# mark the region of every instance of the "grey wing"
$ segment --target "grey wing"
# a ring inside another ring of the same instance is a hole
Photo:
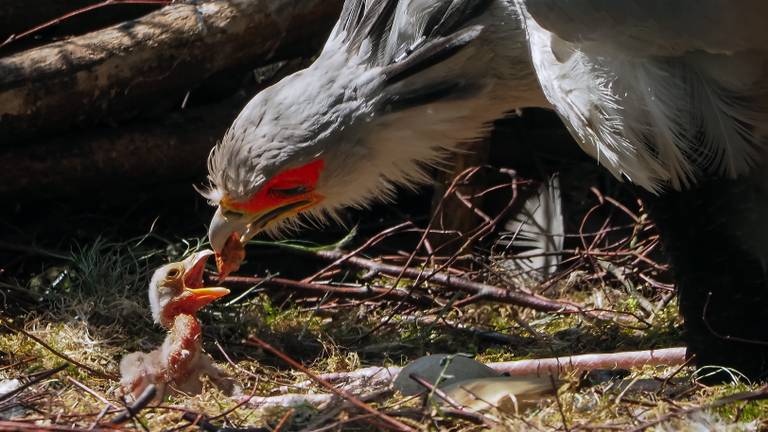
[[[713,53],[727,53],[738,51],[768,49],[768,24],[768,1],[761,0],[529,0],[518,0],[527,10],[540,26],[566,41],[579,43],[608,42],[624,50],[632,50],[638,54],[661,55],[675,55],[691,51],[703,51]]]
[[[366,42],[370,44],[376,64],[389,64],[407,55],[429,41],[448,36],[467,26],[468,22],[485,10],[494,0],[346,0],[340,17],[331,35],[331,39],[341,39],[349,50],[356,51]]]

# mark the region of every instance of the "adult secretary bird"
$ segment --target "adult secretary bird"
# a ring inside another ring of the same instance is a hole
[[[768,376],[768,178],[765,161],[768,94],[766,66],[768,2],[764,0],[347,0],[337,24],[316,63],[256,95],[239,115],[209,160],[211,186],[205,195],[218,206],[208,234],[213,248],[219,252],[232,232],[248,239],[261,230],[276,230],[300,212],[325,219],[344,206],[360,206],[393,192],[393,184],[413,184],[427,179],[421,167],[440,158],[441,150],[483,135],[489,123],[515,107],[554,107],[583,149],[617,177],[632,181],[645,196],[662,234],[676,272],[688,346],[700,365],[728,366],[756,379]]]

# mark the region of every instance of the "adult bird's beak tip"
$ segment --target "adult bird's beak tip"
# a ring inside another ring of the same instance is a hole
[[[249,222],[243,217],[224,216],[221,207],[218,207],[212,219],[208,232],[209,241],[212,249],[220,255],[229,237],[235,232],[239,237],[248,230]]]

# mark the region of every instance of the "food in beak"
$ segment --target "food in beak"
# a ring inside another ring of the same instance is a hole
[[[233,233],[229,238],[222,249],[221,253],[216,255],[216,262],[219,273],[219,280],[223,279],[231,273],[237,271],[240,267],[245,257],[245,249],[237,234]]]

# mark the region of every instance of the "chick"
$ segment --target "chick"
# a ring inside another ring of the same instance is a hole
[[[156,270],[151,279],[149,289],[149,298],[153,321],[169,331],[161,347],[148,353],[136,352],[124,356],[120,363],[121,383],[124,393],[137,397],[149,384],[155,384],[157,388],[157,399],[162,399],[170,390],[191,394],[199,394],[202,390],[201,375],[207,375],[214,384],[226,393],[231,394],[234,389],[234,382],[222,371],[214,365],[211,357],[202,351],[201,338],[201,324],[195,315],[198,310],[215,300],[230,293],[225,287],[203,287],[202,277],[207,258],[213,254],[212,250],[200,251],[181,262],[167,264]]]

